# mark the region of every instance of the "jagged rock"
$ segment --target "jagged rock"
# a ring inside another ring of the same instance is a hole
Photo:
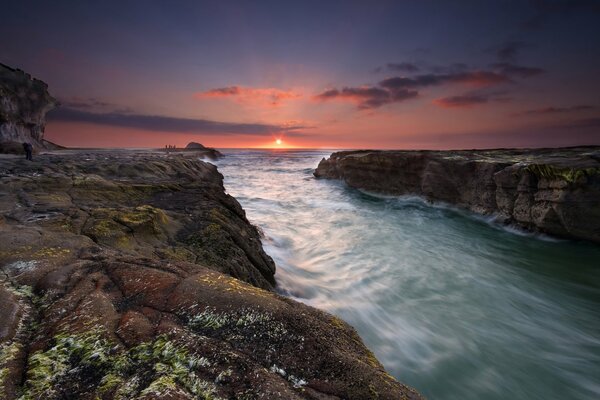
[[[350,151],[333,153],[330,158],[321,161],[314,173],[316,177],[340,179],[353,187],[384,194],[399,195],[414,194],[422,196],[429,200],[449,203],[482,214],[494,214],[501,220],[529,229],[563,237],[589,240],[600,243],[600,147],[581,147],[577,148],[518,150],[514,149],[458,151]]]
[[[20,147],[23,142],[29,142],[37,149],[51,148],[53,144],[46,142],[43,138],[45,123],[45,117],[47,112],[58,105],[58,101],[49,95],[47,84],[42,81],[33,78],[23,71],[0,64],[0,152],[20,153],[24,150]]]
[[[239,203],[224,191],[221,175],[213,165],[199,161],[194,154],[165,155],[161,152],[108,152],[97,151],[38,156],[32,163],[19,159],[0,159],[0,311],[5,321],[0,332],[0,397],[7,399],[24,398],[139,399],[420,399],[420,395],[390,377],[350,326],[330,315],[273,293],[275,265],[262,248],[258,231],[249,223]]]

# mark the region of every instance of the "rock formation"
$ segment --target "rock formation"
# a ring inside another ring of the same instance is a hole
[[[185,148],[188,149],[204,149],[207,148],[203,145],[199,143],[195,142],[191,142],[187,144]]]
[[[14,69],[0,63],[0,152],[22,152],[21,143],[30,142],[36,150],[54,146],[43,139],[46,113],[59,103],[49,95],[46,83],[33,78],[28,74],[18,69]]]
[[[249,224],[239,203],[225,192],[218,169],[189,153],[80,151],[58,155],[40,155],[32,162],[11,158],[0,159],[0,316],[0,397],[4,399],[336,399],[419,399],[420,395],[390,377],[350,326],[333,316],[273,293],[275,266],[263,250],[257,229]]]
[[[512,223],[524,228],[563,237],[589,240],[600,243],[600,147],[581,147],[576,148],[520,150],[443,151],[350,151],[333,153],[329,159],[323,159],[313,174],[317,177],[340,179],[346,182],[349,186],[379,193],[395,195],[413,194],[423,196],[428,200],[449,203],[482,214],[494,214],[506,223]]]
[[[189,153],[193,152],[197,157],[210,160],[216,160],[223,156],[223,154],[217,150],[213,148],[207,147],[199,143],[195,142],[191,142],[184,148],[166,148],[166,151],[170,153],[178,153],[182,152]]]

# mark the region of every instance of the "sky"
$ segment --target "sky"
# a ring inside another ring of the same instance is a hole
[[[250,147],[436,149],[516,147],[547,147],[600,144],[600,0],[346,1],[108,1],[3,1],[0,28],[0,62],[25,71],[48,83],[50,92],[62,105],[48,114],[45,138],[62,145],[80,147],[163,147],[168,144],[180,147],[193,140],[215,148]]]

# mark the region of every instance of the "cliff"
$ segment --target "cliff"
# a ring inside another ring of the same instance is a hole
[[[33,78],[28,74],[18,69],[14,69],[0,63],[0,152],[15,152],[22,151],[21,143],[29,142],[37,149],[51,147],[52,145],[43,139],[46,113],[59,103],[48,93],[47,86],[44,82]]]
[[[446,202],[482,214],[494,214],[500,220],[534,231],[538,231],[562,237],[590,240],[600,244],[600,147],[580,147],[576,148],[519,150],[513,149],[458,151],[350,151],[333,153],[329,159],[323,159],[314,173],[316,177],[340,179],[346,182],[349,186],[379,193],[394,195],[419,195],[433,202]]]
[[[224,191],[222,177],[214,166],[198,160],[194,154],[132,151],[75,151],[57,155],[40,155],[33,162],[12,158],[0,158],[0,316],[0,397],[7,399],[134,399],[410,399],[419,399],[420,395],[390,377],[351,327],[336,317],[273,293],[275,265],[263,250],[258,230],[248,222],[239,203]]]

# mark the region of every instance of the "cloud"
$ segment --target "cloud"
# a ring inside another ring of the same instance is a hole
[[[506,91],[480,92],[472,92],[459,95],[450,96],[436,99],[433,100],[433,104],[443,108],[469,108],[474,106],[483,105],[492,102],[507,102],[512,100],[511,98],[506,96]]]
[[[93,112],[106,112],[129,113],[134,111],[131,108],[125,107],[119,105],[95,98],[69,97],[71,98],[63,98],[59,99],[60,105],[72,109]]]
[[[380,82],[379,85],[389,89],[412,88],[421,88],[429,86],[435,86],[452,83],[459,83],[474,86],[489,86],[512,82],[508,75],[492,71],[478,70],[474,71],[460,72],[440,74],[428,74],[418,75],[412,78],[404,77],[395,77],[386,79]]]
[[[521,66],[506,62],[492,64],[492,67],[501,74],[508,76],[518,77],[523,78],[527,78],[542,74],[546,71],[542,69],[535,67],[531,67]]]
[[[505,62],[493,64],[494,69],[487,69],[465,70],[466,66],[462,64],[455,64],[450,68],[444,69],[447,72],[422,74],[411,76],[397,76],[384,79],[372,86],[344,87],[342,89],[332,88],[314,96],[313,99],[320,101],[335,100],[348,100],[357,103],[358,109],[368,109],[377,108],[387,104],[400,102],[418,97],[421,89],[436,86],[455,84],[478,88],[486,88],[515,82],[513,78],[529,78],[545,72],[541,68],[521,66]],[[465,106],[470,100],[470,106],[483,100],[482,95],[465,95],[436,100],[436,104],[443,106]]]
[[[255,123],[235,123],[215,121],[203,119],[193,119],[162,116],[114,112],[104,113],[98,113],[62,107],[49,112],[47,119],[51,121],[74,122],[142,129],[150,131],[214,135],[267,135],[284,132],[291,136],[305,136],[300,130],[313,128],[309,126],[291,124],[275,125]]]
[[[418,91],[404,89],[396,90],[390,90],[386,88],[372,87],[366,86],[364,87],[345,87],[340,90],[336,89],[332,89],[322,92],[314,97],[318,100],[324,100],[339,99],[352,101],[357,103],[360,109],[366,109],[377,108],[383,105],[391,103],[403,101],[418,96]]]
[[[575,105],[577,106],[563,107],[557,107],[551,106],[542,108],[527,110],[519,113],[516,115],[541,115],[562,114],[588,110],[596,109],[597,107],[590,105]]]
[[[243,103],[265,103],[272,106],[279,106],[282,101],[299,98],[303,96],[300,94],[290,90],[287,91],[274,88],[253,88],[237,86],[230,86],[219,88],[211,89],[207,91],[194,94],[194,97],[198,99],[217,98],[232,98]]]
[[[488,97],[480,95],[456,95],[458,96],[453,96],[436,99],[432,102],[435,104],[443,108],[466,108],[471,107],[477,105],[484,104],[488,102]]]

